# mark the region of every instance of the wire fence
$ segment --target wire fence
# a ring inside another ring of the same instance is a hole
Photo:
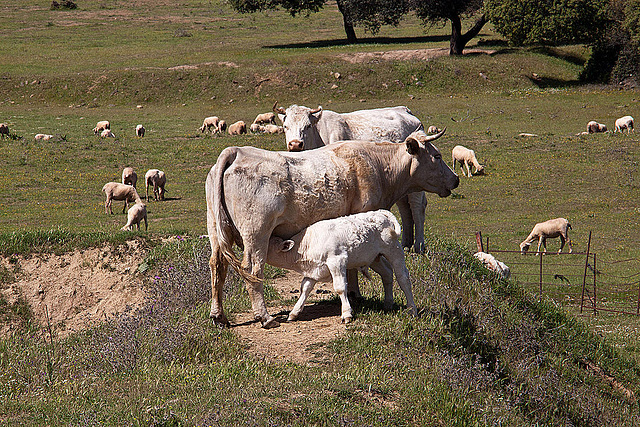
[[[599,311],[635,315],[640,315],[640,258],[602,261],[591,249],[591,232],[586,252],[529,252],[523,255],[521,251],[490,249],[488,238],[485,245],[479,232],[476,236],[478,249],[492,254],[509,266],[511,276],[528,289],[536,290],[541,295],[545,295],[559,301],[580,306],[580,312],[592,312],[595,316]]]

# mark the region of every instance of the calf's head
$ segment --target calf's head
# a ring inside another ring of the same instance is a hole
[[[277,102],[273,108],[282,122],[288,151],[302,151],[305,147],[305,142],[311,139],[314,132],[317,132],[316,125],[322,114],[322,107],[319,106],[317,109],[312,109],[302,106],[292,105],[285,110],[283,107],[277,107]]]
[[[417,131],[408,136],[405,141],[408,153],[412,156],[411,175],[414,184],[426,191],[438,194],[441,197],[446,197],[450,195],[452,190],[456,188],[459,184],[459,178],[447,164],[443,161],[441,152],[430,142],[445,134],[446,128],[435,135],[428,135],[423,131]]]

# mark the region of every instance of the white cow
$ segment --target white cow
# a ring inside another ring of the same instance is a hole
[[[459,178],[442,159],[440,152],[430,142],[443,135],[444,131],[430,137],[421,131],[410,135],[403,144],[348,141],[305,152],[274,152],[251,147],[229,147],[222,151],[206,180],[207,224],[212,252],[210,260],[212,288],[212,303],[210,315],[216,323],[228,325],[222,306],[222,291],[229,263],[245,278],[255,318],[261,321],[263,328],[277,326],[277,321],[268,314],[264,300],[262,278],[271,235],[287,239],[317,221],[384,208],[388,209],[402,197],[412,192],[429,191],[446,198],[459,183]],[[243,261],[239,260],[233,250],[234,243],[244,248]]]
[[[342,322],[349,323],[353,315],[352,310],[346,295],[347,285],[347,269],[352,269],[370,266],[382,276],[385,293],[385,309],[390,310],[393,304],[393,293],[392,289],[394,272],[412,313],[416,315],[417,311],[413,298],[409,276],[404,260],[404,252],[398,240],[401,230],[400,225],[394,215],[387,210],[382,209],[316,222],[287,240],[275,236],[270,238],[267,261],[271,265],[299,272],[304,276],[301,286],[301,294],[287,320],[296,320],[303,308],[305,302],[317,281],[332,279],[334,289],[341,299],[342,307]],[[391,269],[387,268],[385,260],[391,264]]]
[[[292,105],[288,108],[278,107],[276,102],[274,108],[283,124],[288,151],[299,151],[316,148],[343,140],[365,140],[375,142],[388,141],[398,143],[403,142],[412,132],[423,129],[422,122],[405,106],[401,106],[357,111],[349,113],[338,113],[320,108],[312,109],[302,106]],[[406,248],[414,248],[415,252],[424,252],[424,226],[427,201],[424,192],[417,192],[406,196],[397,201],[403,225],[402,245]]]

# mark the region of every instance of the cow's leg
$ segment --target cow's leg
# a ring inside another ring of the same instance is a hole
[[[256,281],[250,280],[245,280],[245,285],[252,303],[252,307],[255,319],[260,321],[263,328],[267,329],[279,326],[277,320],[268,314],[264,298],[263,272],[266,259],[268,240],[268,236],[264,239],[255,239],[253,242],[248,239],[245,240],[244,256],[242,262],[242,268],[253,276],[260,279]],[[263,243],[255,243],[257,242],[265,242]]]
[[[411,193],[407,196],[409,203],[412,217],[413,225],[415,228],[415,236],[414,251],[417,253],[424,253],[424,231],[425,215],[427,204],[426,193],[422,191],[420,192]]]
[[[306,301],[309,295],[313,289],[316,281],[310,278],[305,277],[301,283],[300,290],[301,294],[293,309],[291,311],[288,317],[288,321],[295,321],[303,309]]]
[[[393,269],[391,265],[387,259],[383,256],[379,256],[370,266],[374,271],[380,275],[383,283],[384,293],[384,310],[387,311],[391,310],[393,307]]]
[[[411,209],[408,196],[405,196],[396,202],[396,206],[398,207],[400,213],[402,224],[402,247],[409,249],[413,246],[414,240],[414,220]]]
[[[223,288],[226,278],[228,267],[228,263],[222,254],[218,244],[212,234],[210,234],[210,240],[212,253],[209,261],[211,274],[212,302],[210,312],[210,318],[212,318],[215,324],[227,327],[231,325],[230,324],[223,312],[222,300],[223,296]]]
[[[412,315],[417,316],[417,308],[414,301],[412,290],[412,286],[407,268],[405,262],[405,257],[402,248],[398,245],[389,249],[389,253],[385,255],[385,256],[391,264],[397,280],[405,296],[407,303]]]

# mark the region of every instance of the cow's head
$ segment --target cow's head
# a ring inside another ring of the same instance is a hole
[[[273,107],[274,112],[277,113],[279,118],[282,122],[288,151],[302,151],[305,147],[305,143],[316,136],[317,132],[316,125],[322,114],[322,107],[319,106],[317,109],[312,109],[302,106],[292,105],[285,110],[283,107],[277,107],[277,102]]]
[[[407,151],[412,157],[411,174],[415,184],[419,186],[422,190],[438,194],[441,197],[446,197],[450,195],[452,190],[456,188],[459,184],[459,178],[447,164],[443,160],[440,152],[431,142],[445,134],[446,128],[434,135],[428,135],[422,130],[414,132],[408,136],[405,140]]]

